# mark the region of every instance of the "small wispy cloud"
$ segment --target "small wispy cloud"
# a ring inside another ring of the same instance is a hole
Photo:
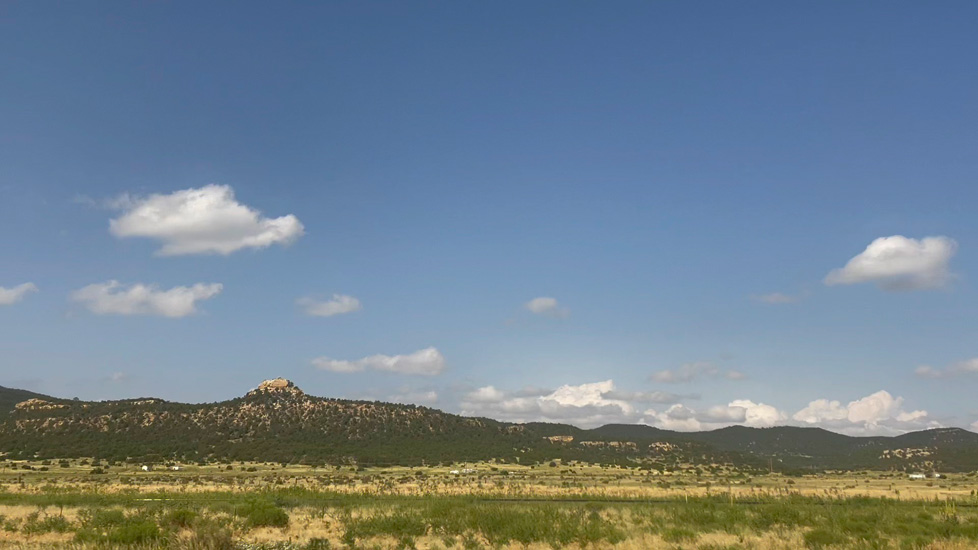
[[[933,367],[929,365],[922,365],[916,368],[914,372],[917,377],[934,379],[943,378],[949,378],[964,375],[971,375],[978,374],[978,358],[969,359],[957,362],[943,369]]]
[[[297,305],[303,308],[307,315],[314,316],[328,317],[355,312],[362,309],[361,302],[356,298],[352,296],[339,294],[333,294],[331,299],[327,300],[320,300],[310,297],[305,297],[301,298],[296,301]]]
[[[801,300],[801,296],[795,295],[791,295],[779,292],[773,292],[773,293],[758,295],[752,295],[751,299],[755,301],[767,304],[791,304],[799,302]]]
[[[9,305],[19,302],[25,298],[30,293],[38,292],[38,288],[33,282],[27,282],[10,288],[0,287],[0,306]]]
[[[337,373],[353,373],[368,370],[383,371],[409,375],[433,376],[441,373],[447,365],[443,356],[435,347],[429,347],[410,354],[389,356],[380,354],[366,357],[356,360],[338,360],[323,356],[312,359],[312,365],[319,369]]]
[[[559,318],[563,318],[570,315],[570,310],[560,305],[556,299],[552,297],[537,297],[527,302],[524,306],[527,310],[534,314],[544,316]]]
[[[103,283],[92,284],[71,293],[70,298],[86,307],[90,312],[101,315],[147,315],[174,318],[185,317],[197,313],[197,302],[209,299],[219,294],[224,287],[218,283],[205,284],[201,283],[190,286],[179,286],[164,290],[155,285],[137,284],[126,285],[114,280]]]
[[[661,383],[686,383],[702,377],[709,378],[724,378],[730,380],[737,381],[746,379],[746,375],[739,371],[730,369],[724,370],[710,362],[703,361],[699,362],[687,363],[676,369],[668,369],[655,372],[650,375],[650,380]]]

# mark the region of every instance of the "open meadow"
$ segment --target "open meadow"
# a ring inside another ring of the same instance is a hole
[[[472,463],[433,467],[296,466],[267,463],[175,464],[144,465],[73,460],[7,461],[0,470],[0,545],[15,548],[324,549],[328,548],[509,549],[579,548],[750,549],[839,548],[880,549],[959,549],[978,547],[978,478],[972,473],[915,480],[900,472],[846,472],[788,477],[775,473],[752,476],[723,468],[687,468],[667,474],[643,469],[556,462],[531,465]]]

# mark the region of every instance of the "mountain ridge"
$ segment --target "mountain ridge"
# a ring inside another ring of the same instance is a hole
[[[958,428],[931,429],[894,436],[853,437],[820,428],[784,426],[765,428],[733,426],[703,432],[678,432],[645,425],[611,424],[589,429],[558,423],[509,423],[486,418],[466,417],[423,406],[310,396],[285,378],[267,380],[243,396],[213,403],[185,404],[150,397],[107,401],[68,400],[0,386],[0,451],[11,457],[100,456],[113,459],[262,460],[308,463],[407,464],[495,459],[500,461],[539,462],[555,459],[642,465],[664,469],[685,463],[728,464],[747,469],[777,464],[781,470],[818,469],[978,470],[978,434]]]

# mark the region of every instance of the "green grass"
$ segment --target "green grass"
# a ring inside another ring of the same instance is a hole
[[[312,541],[292,541],[289,550],[319,550],[337,548],[412,548],[437,544],[439,548],[525,548],[535,545],[553,548],[608,548],[631,538],[654,537],[675,548],[727,548],[750,547],[742,541],[767,534],[779,537],[790,532],[809,549],[918,550],[940,541],[957,541],[965,546],[978,547],[978,507],[939,501],[784,496],[734,500],[722,496],[642,501],[510,500],[464,496],[362,496],[284,488],[275,490],[198,495],[162,492],[158,495],[127,493],[97,494],[68,491],[22,494],[0,493],[0,503],[36,506],[36,511],[18,520],[0,518],[0,523],[7,532],[29,538],[61,532],[79,544],[110,548],[167,547],[176,550],[230,550],[256,528],[280,529],[286,541],[295,518],[334,526],[333,538],[319,538]],[[715,533],[740,540],[735,546],[720,546],[703,537]],[[65,507],[76,512],[61,514]]]

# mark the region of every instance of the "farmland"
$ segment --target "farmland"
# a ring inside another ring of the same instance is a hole
[[[675,548],[704,550],[822,548],[964,549],[978,545],[978,479],[972,474],[955,474],[915,481],[898,472],[843,472],[788,476],[773,473],[751,475],[728,468],[691,466],[667,473],[640,469],[553,461],[526,466],[484,462],[425,467],[300,466],[271,463],[157,464],[149,465],[76,459],[4,462],[0,474],[0,540],[5,547],[58,548],[290,549],[361,548],[475,549],[480,548]]]

